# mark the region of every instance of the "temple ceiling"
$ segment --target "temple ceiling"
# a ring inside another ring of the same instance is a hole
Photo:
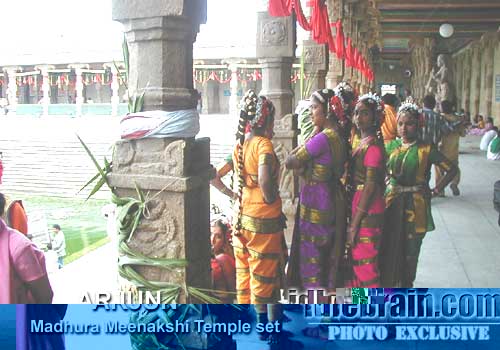
[[[481,37],[485,32],[498,30],[500,23],[500,0],[373,0],[369,0],[378,11],[380,15],[379,21],[380,25],[380,46],[375,49],[380,54],[380,58],[384,60],[391,60],[404,59],[411,51],[413,43],[418,42],[426,38],[433,38],[436,44],[435,48],[437,53],[453,53],[459,50],[472,41]],[[454,29],[453,35],[447,39],[440,36],[439,31],[440,25],[450,23]]]

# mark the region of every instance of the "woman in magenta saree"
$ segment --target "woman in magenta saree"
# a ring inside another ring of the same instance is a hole
[[[341,100],[332,90],[324,89],[314,92],[311,98],[312,110],[312,121],[317,131],[304,145],[295,150],[286,160],[286,166],[290,169],[304,169],[304,181],[300,193],[300,201],[295,228],[288,272],[290,286],[306,289],[316,289],[320,287],[327,289],[336,287],[335,257],[340,257],[345,239],[345,195],[340,180],[343,174],[346,157],[346,144],[339,131],[339,119],[344,116]],[[335,248],[340,246],[339,252],[335,253]],[[335,242],[342,238],[342,243]]]
[[[357,145],[353,147],[352,156],[352,169],[351,174],[354,193],[352,201],[352,213],[346,246],[347,255],[350,255],[353,268],[353,275],[351,280],[346,283],[347,287],[375,288],[380,286],[378,263],[378,253],[380,237],[382,233],[384,211],[385,207],[384,195],[385,167],[385,153],[383,140],[380,130],[380,126],[383,120],[384,110],[383,104],[377,96],[371,94],[367,94],[360,97],[356,106],[354,117],[354,122],[359,133],[360,139]]]

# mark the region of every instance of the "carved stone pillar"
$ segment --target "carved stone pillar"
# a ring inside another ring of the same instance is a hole
[[[42,75],[42,91],[43,95],[42,100],[43,111],[43,115],[46,116],[49,114],[50,96],[50,91],[51,89],[49,79],[49,70],[53,69],[56,67],[52,66],[42,65],[44,66],[36,66],[35,68],[40,70]]]
[[[68,66],[71,68],[75,70],[76,81],[75,85],[76,97],[75,101],[76,107],[76,115],[81,117],[82,113],[82,108],[84,101],[83,90],[84,88],[82,72],[83,69],[88,69],[90,65],[86,64],[73,64]]]
[[[342,11],[343,17],[344,31],[346,38],[351,38],[352,44],[354,48],[355,44],[355,38],[353,34],[353,24],[354,20],[352,19],[353,11],[353,5],[346,2],[348,1],[343,1]],[[353,68],[345,66],[343,72],[343,80],[347,81],[351,83],[352,79]]]
[[[480,113],[479,107],[480,109],[481,81],[482,66],[478,64],[475,64],[472,66],[471,85],[471,95],[470,99],[471,107],[471,115],[474,116]],[[481,58],[480,48],[477,42],[470,46],[472,50],[472,62],[480,62]]]
[[[326,45],[319,45],[311,40],[303,41],[304,59],[304,71],[310,82],[306,82],[310,87],[309,94],[316,90],[325,88],[325,79],[328,66],[328,50]]]
[[[463,87],[461,92],[462,96],[462,106],[466,112],[471,112],[470,99],[471,76],[471,53],[469,49],[464,53],[463,64],[462,68],[463,70]]]
[[[495,40],[496,38],[496,33],[486,33],[481,39],[482,66],[483,68],[481,80],[482,80],[481,90],[484,91],[484,95],[481,97],[480,110],[484,116],[491,116],[492,109],[493,91],[494,62],[494,47],[496,44]]]
[[[195,108],[197,104],[198,96],[193,84],[192,74],[193,68],[193,44],[199,29],[199,24],[206,21],[206,0],[197,1],[185,0],[150,0],[145,4],[137,0],[127,0],[121,1],[113,0],[113,20],[123,23],[126,37],[129,46],[130,62],[128,87],[132,96],[146,91],[144,103],[144,110],[175,110]]]
[[[275,136],[273,140],[276,152],[282,164],[280,186],[280,192],[283,202],[283,210],[288,219],[286,233],[287,241],[290,242],[293,229],[296,204],[296,198],[298,194],[298,182],[291,171],[284,168],[284,159],[296,145],[297,139],[297,131],[296,120],[292,117],[293,105],[293,94],[290,81],[292,65],[295,53],[296,41],[295,19],[291,17],[272,17],[266,12],[259,12],[257,30],[257,53],[258,61],[262,66],[262,89],[260,94],[269,97],[276,107],[275,126]]]
[[[326,87],[332,89],[334,88],[342,81],[344,73],[344,61],[337,58],[336,54],[332,53],[328,55],[329,59],[328,70],[326,77]],[[343,0],[328,0],[328,9],[329,19],[331,23],[335,23],[338,20],[343,18]],[[343,24],[344,26],[346,22],[344,20]]]
[[[111,71],[111,89],[112,93],[111,100],[111,108],[112,110],[111,115],[113,116],[117,116],[118,114],[118,108],[120,99],[119,94],[119,79],[118,77],[119,73],[117,69],[116,70],[116,65],[112,63],[107,63],[103,65],[104,69],[109,68]]]
[[[118,195],[137,197],[135,186],[149,194],[148,214],[142,219],[138,229],[128,244],[133,249],[151,258],[187,259],[187,267],[173,271],[157,267],[135,265],[134,269],[148,280],[205,288],[211,288],[210,260],[209,219],[210,206],[209,197],[209,180],[215,173],[210,164],[209,139],[196,139],[149,138],[138,140],[117,142],[113,158],[113,171],[108,178]],[[113,0],[113,19],[123,22],[130,51],[129,86],[130,94],[145,92],[144,110],[170,110],[195,109],[197,102],[197,92],[193,89],[192,66],[192,49],[199,27],[206,17],[206,0],[150,0],[146,3],[138,0]],[[192,301],[182,294],[180,302]]]
[[[8,67],[4,67],[4,69],[7,73],[8,77],[7,93],[7,97],[9,104],[9,110],[15,111],[18,103],[17,94],[17,79],[16,73],[21,70],[21,67],[10,66]]]
[[[223,60],[222,63],[224,64],[228,64],[228,68],[230,72],[231,76],[230,87],[230,92],[231,94],[229,100],[229,114],[234,116],[238,115],[239,108],[238,107],[239,102],[238,91],[239,87],[238,74],[238,63],[246,63],[246,61],[237,59],[235,60]]]

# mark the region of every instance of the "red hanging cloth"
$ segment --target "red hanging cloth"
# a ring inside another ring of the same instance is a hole
[[[293,3],[294,0],[269,0],[268,9],[270,15],[274,17],[277,17],[290,16],[292,11]]]
[[[306,17],[303,12],[301,5],[300,0],[293,0],[293,6],[295,10],[296,16],[297,21],[302,28],[307,31],[311,31],[312,28],[310,23],[308,22]],[[285,1],[287,0],[283,0],[281,1]]]
[[[345,51],[345,61],[346,67],[352,67],[353,65],[353,53],[352,40],[351,38],[347,38],[347,45]]]
[[[361,71],[362,69],[362,64],[363,64],[362,62],[363,58],[362,54],[358,51],[357,69]]]
[[[359,56],[359,52],[355,46],[353,49],[352,63],[352,67],[356,69],[358,69]]]

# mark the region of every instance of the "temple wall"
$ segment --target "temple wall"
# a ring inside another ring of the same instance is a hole
[[[490,32],[485,34],[479,39],[473,42],[457,53],[452,57],[455,65],[459,84],[457,83],[458,109],[462,108],[474,117],[477,113],[486,117],[492,116],[496,125],[500,125],[500,33],[496,32]]]

